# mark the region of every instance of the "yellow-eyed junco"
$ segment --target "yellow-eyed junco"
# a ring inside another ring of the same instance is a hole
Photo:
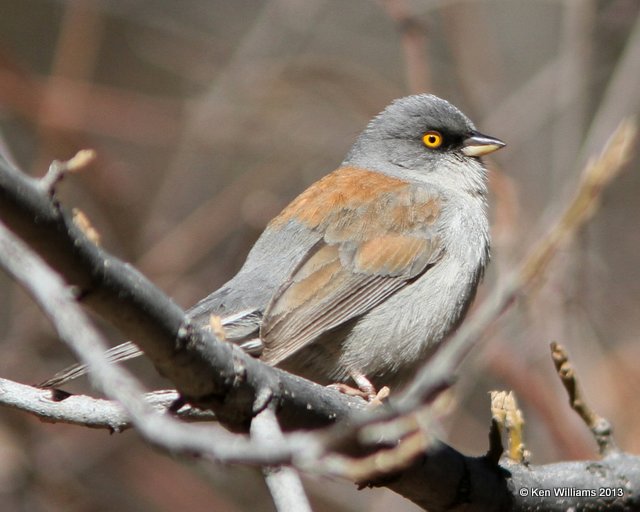
[[[486,170],[479,157],[504,147],[503,141],[478,133],[469,119],[450,103],[433,95],[421,94],[396,100],[370,122],[355,143],[339,168],[310,186],[271,221],[250,252],[242,269],[228,282],[188,311],[193,321],[210,328],[210,317],[216,314],[225,337],[266,362],[323,384],[353,382],[369,397],[381,386],[401,387],[461,321],[474,296],[489,257],[489,228],[486,210]],[[53,388],[85,372],[84,367],[75,365],[42,384]],[[130,342],[110,350],[113,361],[128,359],[141,352]]]

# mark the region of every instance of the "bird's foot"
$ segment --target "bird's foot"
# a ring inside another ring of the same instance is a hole
[[[385,399],[390,395],[390,388],[387,386],[383,386],[378,392],[374,386],[364,374],[352,372],[351,376],[358,387],[356,388],[344,383],[337,383],[327,386],[339,391],[340,392],[349,396],[358,396],[365,399],[373,406],[381,405]]]

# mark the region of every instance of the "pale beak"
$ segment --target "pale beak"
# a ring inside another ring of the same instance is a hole
[[[506,145],[504,142],[494,137],[489,136],[476,132],[472,132],[463,142],[462,153],[471,157],[477,157],[489,154],[500,149]]]

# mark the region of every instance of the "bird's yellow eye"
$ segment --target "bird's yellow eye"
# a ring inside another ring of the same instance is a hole
[[[422,140],[425,146],[429,148],[433,149],[437,148],[441,146],[443,142],[443,137],[441,133],[437,131],[428,131],[423,135]]]

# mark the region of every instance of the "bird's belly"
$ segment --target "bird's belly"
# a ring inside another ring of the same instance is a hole
[[[474,295],[478,273],[475,268],[467,270],[458,260],[445,258],[434,268],[361,317],[327,333],[284,361],[279,366],[286,370],[322,384],[350,381],[351,372],[363,373],[377,388],[387,385],[396,390],[409,381],[424,362],[457,325],[466,311]]]

